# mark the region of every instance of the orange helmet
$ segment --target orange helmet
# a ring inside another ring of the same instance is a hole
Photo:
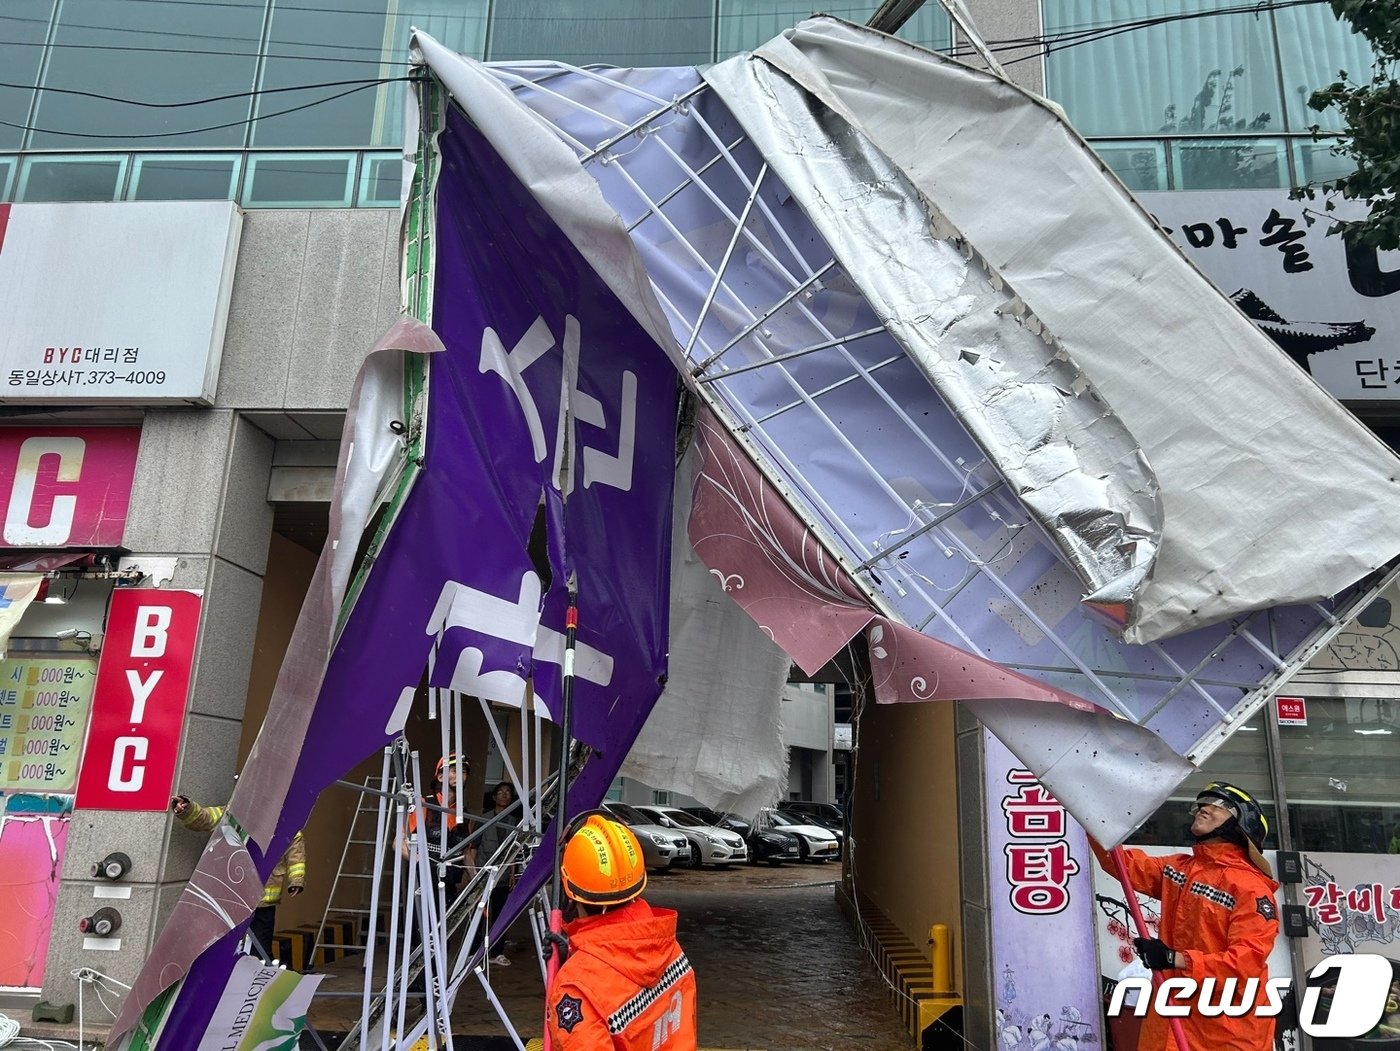
[[[438,783],[443,781],[445,772],[449,765],[457,766],[463,776],[470,774],[470,761],[464,756],[460,757],[455,752],[439,759],[435,769],[435,779]]]
[[[646,870],[641,847],[634,833],[624,825],[599,813],[591,813],[565,844],[561,865],[561,873],[564,891],[569,898],[590,905],[620,905],[638,896],[646,887]]]

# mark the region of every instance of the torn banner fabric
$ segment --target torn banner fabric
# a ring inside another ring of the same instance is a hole
[[[261,735],[215,838],[186,890],[113,1031],[113,1040],[130,1030],[149,1002],[183,977],[177,1000],[161,1017],[168,1032],[197,1032],[227,981],[238,931],[257,896],[210,897],[204,889],[218,880],[212,866],[241,861],[258,887],[306,816],[320,791],[399,733],[433,647],[438,650],[430,685],[453,686],[496,701],[518,701],[527,678],[557,718],[567,579],[576,574],[580,617],[573,733],[596,751],[571,789],[571,799],[600,799],[665,681],[670,530],[677,387],[673,366],[619,305],[470,124],[453,112],[438,138],[443,174],[437,185],[433,326],[446,349],[432,357],[429,372],[425,463],[371,568],[332,652],[302,732],[295,736]],[[541,850],[496,922],[505,925],[546,878],[550,852]],[[543,527],[548,565],[532,562],[531,535]],[[281,681],[269,710],[269,728],[287,714]],[[275,798],[263,791],[255,813],[242,809],[258,784],[281,786]],[[272,832],[243,841],[235,823]]]

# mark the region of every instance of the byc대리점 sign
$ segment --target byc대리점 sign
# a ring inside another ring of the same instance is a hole
[[[229,201],[0,204],[0,383],[0,403],[34,401],[76,404],[189,402],[213,403],[242,220],[240,209]]]
[[[200,592],[141,588],[118,588],[112,593],[107,632],[97,676],[89,736],[84,753],[75,802],[76,808],[133,811],[165,810],[173,781],[196,641],[202,597]]]

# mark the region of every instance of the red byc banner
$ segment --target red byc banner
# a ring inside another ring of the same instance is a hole
[[[116,547],[121,545],[136,465],[141,430],[137,427],[16,428],[0,428],[0,547],[53,548],[76,547]]]
[[[96,680],[88,737],[79,774],[75,808],[132,811],[163,811],[168,805],[176,767],[203,595],[194,591],[118,587],[112,594],[107,630]]]

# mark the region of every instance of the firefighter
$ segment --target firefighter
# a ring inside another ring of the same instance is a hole
[[[569,952],[547,993],[547,1021],[556,1051],[695,1051],[696,1045],[696,981],[688,960],[676,939],[677,913],[652,907],[639,897],[646,885],[646,870],[640,844],[629,828],[597,812],[585,815],[564,848],[560,873],[564,892],[576,917],[564,927]]]
[[[264,888],[259,906],[255,909],[249,931],[252,941],[250,954],[271,962],[271,943],[275,928],[276,907],[284,892],[290,897],[298,896],[304,889],[306,873],[305,846],[302,833],[298,831],[273,870]],[[188,828],[197,832],[211,832],[219,823],[226,808],[221,806],[203,806],[181,795],[171,798],[171,808],[176,817]]]
[[[1190,977],[1198,987],[1208,976],[1216,979],[1215,1001],[1223,979],[1237,979],[1232,1002],[1238,1004],[1248,978],[1258,979],[1255,1006],[1267,1004],[1268,959],[1279,930],[1275,892],[1278,886],[1261,851],[1269,828],[1258,802],[1244,790],[1219,780],[1203,787],[1191,811],[1192,853],[1153,858],[1138,850],[1124,850],[1130,882],[1137,891],[1161,900],[1159,937],[1133,939],[1145,967],[1169,977]],[[1238,1017],[1209,1017],[1193,1009],[1181,1019],[1189,1048],[1216,1051],[1272,1051],[1274,1020],[1251,1011]],[[1143,1024],[1138,1046],[1143,1051],[1177,1051],[1168,1021],[1151,1009]],[[1091,840],[1097,859],[1108,873],[1118,875],[1110,854]]]
[[[468,846],[463,852],[459,846],[471,833],[471,823],[466,821],[459,822],[456,813],[458,796],[471,767],[468,759],[453,753],[439,759],[435,768],[431,795],[423,798],[424,803],[433,805],[425,809],[424,840],[433,874],[442,876],[448,906],[456,899],[463,876],[468,869],[475,866],[475,846]],[[407,814],[407,832],[411,838],[417,827],[417,809]],[[406,839],[400,842],[400,852],[408,857],[408,843]],[[446,859],[444,863],[443,840],[446,840]],[[446,835],[441,832],[445,825]]]

